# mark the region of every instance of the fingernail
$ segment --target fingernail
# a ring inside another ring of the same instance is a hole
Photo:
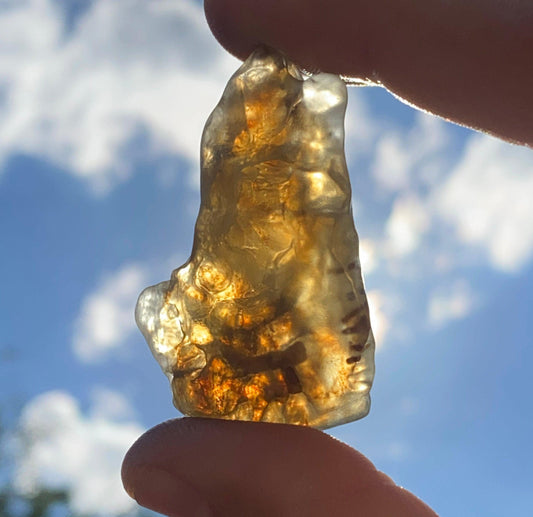
[[[162,470],[145,467],[139,467],[129,476],[128,493],[142,506],[171,517],[214,517],[207,502],[196,489],[183,480]]]

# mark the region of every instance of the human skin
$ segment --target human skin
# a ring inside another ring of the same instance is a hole
[[[365,78],[382,85],[406,102],[447,119],[500,137],[511,142],[533,146],[533,2],[528,0],[287,0],[205,0],[204,5],[208,22],[216,38],[230,52],[243,60],[259,43],[267,44],[285,52],[293,61],[310,70],[319,70],[354,77]]]
[[[124,460],[122,473],[124,485],[128,493],[142,505],[171,517],[392,517],[436,517],[435,513],[414,495],[399,487],[360,453],[326,434],[315,429],[290,425],[231,421],[194,418],[183,418],[166,422],[150,430],[133,445]]]

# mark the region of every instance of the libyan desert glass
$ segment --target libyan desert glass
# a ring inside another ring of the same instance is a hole
[[[201,205],[196,226],[192,255],[187,263],[173,272],[170,280],[146,289],[137,301],[136,320],[160,365],[170,379],[176,407],[186,415],[296,424],[327,428],[361,418],[369,412],[373,367],[374,344],[358,254],[358,242],[351,211],[351,190],[344,155],[344,118],[347,94],[344,82],[336,75],[320,74],[304,79],[293,64],[271,49],[257,49],[231,78],[220,101],[207,122],[202,139]]]

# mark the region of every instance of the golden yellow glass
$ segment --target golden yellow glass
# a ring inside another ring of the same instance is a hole
[[[231,78],[221,99],[205,126],[202,142],[201,203],[190,260],[172,273],[171,279],[142,291],[136,310],[136,320],[161,367],[170,379],[176,407],[186,415],[297,424],[326,428],[361,418],[369,412],[369,395],[374,373],[374,343],[358,254],[358,239],[352,216],[350,183],[344,155],[344,117],[347,99],[346,86],[338,76],[322,73],[305,78],[294,65],[276,51],[262,48],[255,51]]]

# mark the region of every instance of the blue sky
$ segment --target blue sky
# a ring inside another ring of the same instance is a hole
[[[199,198],[199,144],[202,126],[238,63],[216,44],[204,20],[200,4],[191,0],[92,0],[8,0],[0,3],[0,274],[0,400],[5,420],[23,436],[32,436],[32,446],[16,457],[9,475],[23,494],[37,487],[67,486],[75,509],[98,515],[134,514],[134,507],[121,490],[118,470],[123,452],[141,431],[175,415],[167,382],[132,321],[136,296],[145,286],[166,279],[189,255]],[[346,125],[346,147],[353,187],[355,220],[361,238],[363,267],[378,344],[372,411],[366,419],[334,429],[330,432],[368,455],[377,466],[426,501],[442,516],[527,516],[533,504],[532,394],[533,218],[533,153],[413,110],[380,88],[351,88]]]

